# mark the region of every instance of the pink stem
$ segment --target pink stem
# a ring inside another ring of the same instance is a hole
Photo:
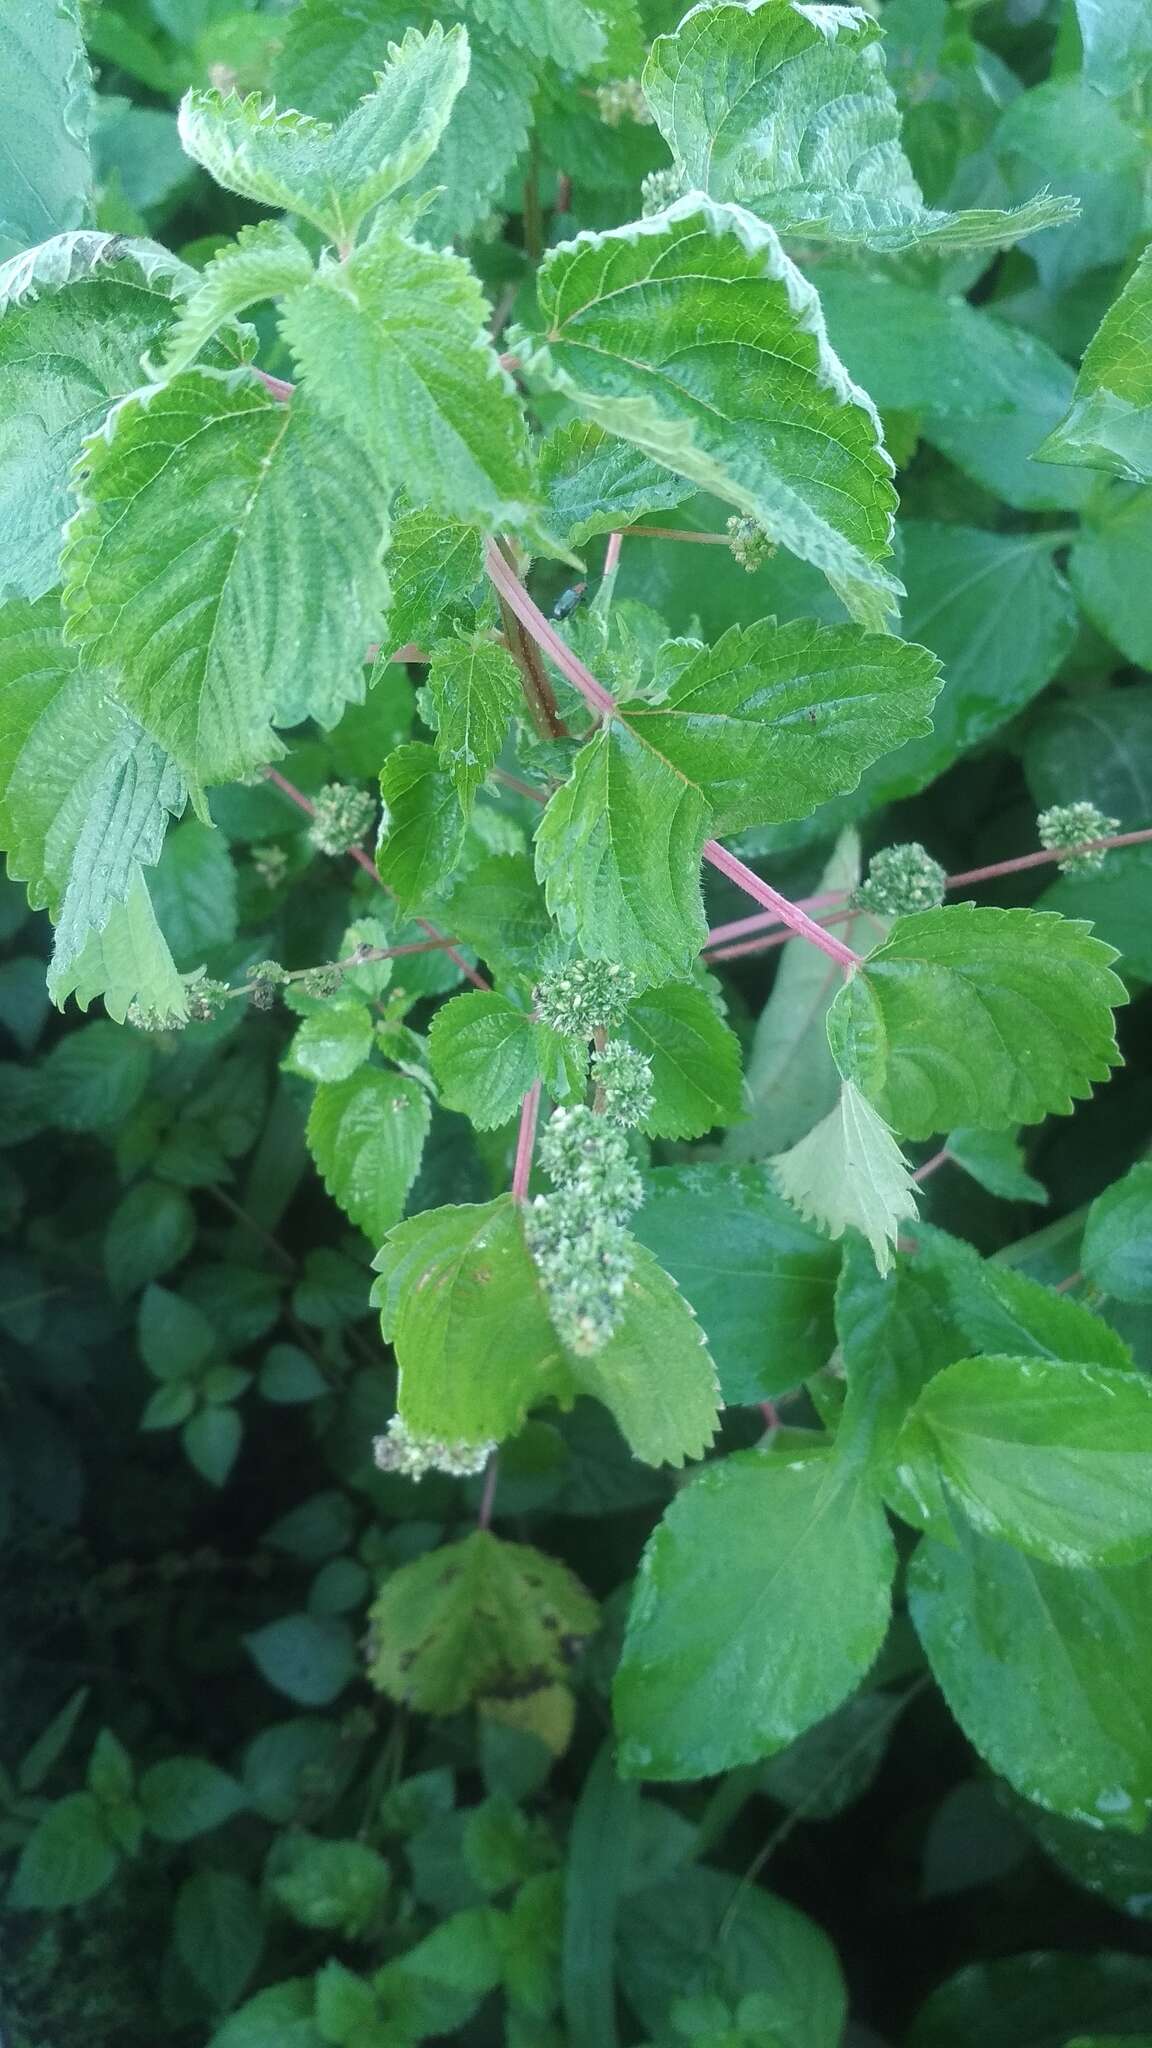
[[[254,365],[250,365],[255,375],[274,398],[284,402],[292,397],[295,387],[292,382],[275,377]]]
[[[1078,1269],[1055,1284],[1052,1291],[1059,1293],[1063,1293],[1077,1286],[1085,1278],[1082,1270]]]
[[[1152,841],[1152,827],[1084,842],[1076,847],[1044,849],[1006,861],[967,871],[947,878],[946,886],[951,889],[1068,859],[1070,855],[1090,851],[1102,851]]]
[[[638,537],[670,540],[670,541],[729,547],[730,540],[727,534],[692,531],[640,524],[627,529],[628,538]]]
[[[947,1147],[942,1147],[916,1170],[912,1176],[914,1182],[921,1183],[925,1181],[950,1159],[951,1155]]]
[[[477,1517],[477,1524],[480,1529],[488,1529],[491,1522],[499,1470],[499,1450],[494,1450],[490,1455],[486,1469],[483,1489]]]
[[[781,895],[714,839],[703,846],[703,857],[720,872],[767,908],[772,910],[781,922],[805,938],[847,970],[860,965],[860,956],[808,916],[804,910]]]
[[[623,534],[619,531],[614,531],[609,534],[606,547],[602,575],[606,577],[610,576],[618,567],[622,546]]]
[[[771,1400],[763,1400],[759,1404],[767,1430],[774,1431],[780,1427],[780,1417],[775,1402]]]
[[[541,1082],[537,1079],[523,1097],[511,1189],[513,1199],[519,1203],[526,1199],[532,1163],[541,1093]]]
[[[777,915],[771,912],[759,912],[750,916],[712,927],[707,934],[706,945],[711,948],[729,938],[738,938],[776,926],[780,921]],[[835,891],[818,894],[798,900],[798,907],[809,911],[843,902],[846,891]]]

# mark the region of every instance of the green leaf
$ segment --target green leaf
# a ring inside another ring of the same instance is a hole
[[[230,1405],[212,1405],[201,1409],[184,1424],[181,1434],[184,1449],[190,1463],[209,1484],[220,1488],[226,1483],[240,1450],[243,1436],[243,1425],[240,1417]]]
[[[82,226],[91,217],[92,185],[88,140],[91,87],[76,0],[60,0],[46,11],[41,0],[9,0],[0,29],[0,76],[3,80],[0,117],[5,137],[0,163],[0,257],[8,257],[61,231]]]
[[[585,1390],[596,1395],[610,1411],[635,1456],[650,1464],[678,1465],[704,1455],[716,1433],[721,1402],[716,1370],[694,1312],[675,1282],[646,1248],[639,1244],[633,1248],[632,1267],[624,1284],[619,1323],[607,1341],[590,1355],[573,1362],[574,1376]]]
[[[718,1013],[705,987],[689,983],[672,983],[640,994],[630,1006],[621,1034],[651,1061],[654,1102],[643,1128],[649,1137],[688,1138],[704,1135],[717,1125],[735,1122],[743,1113],[740,1042]]]
[[[418,1170],[431,1118],[427,1093],[414,1078],[363,1065],[344,1080],[322,1083],[317,1089],[306,1129],[309,1148],[327,1189],[354,1224],[376,1244],[399,1218]]]
[[[191,290],[166,336],[155,380],[166,381],[189,367],[220,328],[253,305],[286,294],[312,282],[314,263],[306,248],[282,221],[260,221],[241,228],[235,242],[226,244],[205,264],[198,286]]]
[[[271,1888],[278,1904],[304,1927],[340,1932],[350,1939],[362,1938],[377,1926],[391,1885],[391,1872],[385,1859],[365,1844],[356,1841],[321,1840],[307,1837],[290,1844],[291,1863],[273,1876]]]
[[[283,326],[306,387],[313,386],[316,401],[375,453],[393,482],[403,486],[411,500],[476,526],[536,530],[525,421],[511,378],[501,367],[488,332],[488,305],[472,269],[449,249],[433,250],[383,226],[345,263],[323,265],[315,282],[285,303]]]
[[[523,703],[520,673],[507,649],[479,637],[441,642],[433,650],[426,682],[437,717],[436,749],[442,767],[449,773],[466,816],[470,810],[474,794],[499,756],[511,719]]]
[[[535,878],[531,861],[522,855],[496,855],[480,862],[463,876],[452,890],[449,913],[454,931],[498,971],[534,978],[553,933],[543,893]]]
[[[373,89],[337,127],[289,109],[279,113],[256,94],[243,101],[215,90],[189,92],[180,105],[180,136],[186,151],[222,185],[264,205],[303,215],[341,247],[350,243],[367,212],[408,183],[434,152],[468,72],[469,48],[466,30],[433,23],[425,36],[413,28],[390,51]]]
[[[1044,196],[1013,212],[985,208],[957,213],[927,207],[901,145],[899,109],[886,78],[877,21],[859,9],[756,0],[752,5],[708,1],[692,10],[674,36],[657,38],[644,73],[644,90],[686,185],[749,206],[781,232],[815,241],[858,242],[875,249],[900,250],[926,242],[939,248],[996,247],[1075,216],[1076,202]]]
[[[708,1467],[675,1500],[645,1549],[613,1697],[622,1771],[631,1776],[676,1780],[708,1776],[774,1753],[838,1706],[862,1678],[880,1647],[889,1618],[893,1551],[882,1508],[824,1455],[787,1463],[755,1450]]]
[[[486,1530],[476,1530],[462,1542],[438,1549],[396,1570],[386,1581],[370,1611],[370,1674],[374,1683],[393,1698],[426,1713],[452,1714],[476,1698],[507,1696],[530,1679],[541,1685],[565,1677],[571,1665],[563,1638],[582,1639],[594,1633],[598,1618],[597,1604],[567,1567],[536,1549],[499,1540]]]
[[[589,70],[605,53],[604,17],[587,9],[579,0],[472,0],[476,17],[515,49],[539,60],[549,59],[566,70]]]
[[[540,1075],[546,1077],[550,1092],[564,1099],[579,1094],[587,1064],[585,1053],[516,1006],[507,997],[491,992],[464,993],[437,1011],[429,1033],[429,1054],[445,1107],[466,1113],[478,1129],[494,1129],[515,1115],[525,1092]]]
[[[902,1426],[923,1388],[966,1349],[964,1334],[955,1318],[946,1278],[930,1260],[901,1255],[885,1278],[880,1276],[863,1243],[851,1239],[845,1246],[836,1300],[836,1327],[847,1386],[837,1433],[838,1450],[848,1462],[864,1464],[903,1515],[906,1504],[898,1488],[893,1489],[892,1454]]]
[[[464,845],[465,818],[450,776],[439,767],[433,747],[414,741],[393,750],[382,768],[380,782],[383,804],[377,858],[378,871],[403,908],[416,907],[447,884]]]
[[[467,600],[483,577],[483,543],[476,531],[437,512],[422,510],[403,513],[395,523],[388,560],[392,589],[387,622],[389,647],[411,644],[427,647],[451,626],[473,620],[476,608]]]
[[[76,1792],[55,1803],[40,1818],[22,1850],[10,1893],[10,1904],[17,1909],[55,1910],[81,1904],[103,1890],[114,1875],[121,1856],[108,1830],[101,1805],[91,1792]]]
[[[1146,1161],[1135,1164],[1126,1175],[1098,1196],[1089,1209],[1082,1247],[1083,1268],[1093,1287],[1122,1301],[1146,1304],[1152,1301],[1152,1164]]]
[[[258,1379],[259,1392],[264,1399],[280,1405],[295,1405],[314,1401],[326,1392],[328,1383],[323,1374],[306,1352],[291,1344],[275,1344],[266,1354]]]
[[[1119,1060],[1110,1007],[1127,1000],[1123,985],[1108,967],[1114,951],[1091,936],[1087,927],[1043,912],[961,904],[897,918],[887,939],[841,989],[828,1014],[828,1037],[840,1071],[862,1088],[885,1119],[906,1136],[923,1138],[967,1120],[990,1128],[1039,1120],[1048,1113],[1067,1114]]]
[[[199,785],[246,775],[280,751],[270,721],[293,723],[308,715],[334,724],[345,702],[362,694],[362,654],[381,596],[386,518],[379,479],[365,451],[298,396],[282,406],[247,372],[224,375],[198,368],[122,402],[104,433],[87,442],[80,508],[69,528],[65,568],[69,632],[90,665],[113,661],[117,698]],[[306,522],[297,515],[301,500],[311,508]]]
[[[1142,1829],[1152,1808],[1152,1650],[1145,1621],[1152,1592],[1152,1564],[1103,1571],[1051,1566],[1006,1545],[961,1530],[958,1548],[922,1540],[909,1574],[909,1602],[913,1619],[942,1692],[966,1735],[987,1762],[1029,1800],[1092,1825]]]
[[[647,981],[666,981],[686,972],[708,932],[700,893],[699,856],[710,827],[706,798],[632,731],[624,721],[614,716],[579,753],[570,780],[552,796],[535,837],[536,869],[553,917],[587,957],[615,962]]]
[[[324,2039],[314,2023],[314,1979],[310,1976],[270,1986],[258,1993],[226,2021],[212,2037],[209,2048],[325,2048]]]
[[[1152,532],[1152,492],[1119,486],[1096,495],[1069,556],[1069,576],[1075,595],[1091,621],[1129,660],[1145,667],[1152,659],[1152,611],[1141,575]],[[1146,811],[1138,822],[1146,823]]]
[[[571,547],[581,547],[596,535],[624,527],[652,512],[675,508],[693,495],[693,486],[641,453],[638,449],[588,421],[572,420],[555,429],[539,446],[539,478],[552,525]]]
[[[151,1050],[135,1033],[99,1020],[59,1040],[42,1066],[51,1121],[62,1130],[109,1132],[128,1118],[147,1086],[152,1064]]]
[[[356,1674],[358,1663],[352,1630],[344,1620],[301,1613],[282,1617],[243,1637],[244,1645],[263,1677],[278,1691],[306,1706],[327,1706],[341,1694]]]
[[[823,1367],[833,1349],[832,1308],[838,1256],[777,1194],[765,1169],[702,1162],[652,1171],[645,1177],[645,1200],[633,1223],[635,1234],[669,1272],[700,1319],[727,1403],[751,1403],[783,1393]]]
[[[1119,95],[1140,84],[1152,67],[1152,22],[1141,0],[1075,0],[1084,56],[1084,76],[1087,83],[1103,94]]]
[[[552,1326],[515,1204],[506,1195],[490,1203],[428,1210],[391,1229],[374,1263],[380,1275],[373,1291],[384,1335],[394,1345],[400,1374],[397,1399],[398,1410],[413,1435],[476,1444],[516,1434],[530,1407],[553,1397],[567,1402],[572,1396],[571,1374]]]
[[[160,1839],[169,1842],[186,1842],[223,1825],[247,1805],[246,1795],[237,1781],[219,1767],[203,1759],[179,1755],[151,1766],[141,1774],[139,1796],[147,1830]]]
[[[0,535],[7,585],[33,599],[57,583],[61,529],[73,509],[71,473],[85,437],[98,429],[110,405],[140,384],[142,354],[157,347],[176,316],[178,298],[195,282],[195,272],[156,245],[88,231],[58,236],[0,268],[0,361],[6,398],[0,432]],[[238,335],[213,346],[208,359],[218,367],[237,360]]]
[[[1145,142],[1120,109],[1110,104],[1080,76],[1072,74],[1053,77],[1007,99],[995,137],[998,186],[1010,198],[1028,202],[1054,179],[1065,192],[1081,200],[1077,217],[1066,214],[1063,227],[1046,228],[1029,239],[1028,250],[1045,291],[1057,293],[1093,269],[1125,260],[1147,235],[1147,221],[1139,182]]]
[[[926,1465],[930,1490],[943,1480],[945,1495],[956,1500],[974,1526],[1055,1565],[1108,1565],[1134,1563],[1152,1551],[1152,1384],[1138,1376],[1093,1365],[1000,1355],[958,1360],[930,1381],[907,1420],[897,1452],[901,1479],[915,1498]]]
[[[196,819],[187,819],[169,832],[149,893],[158,923],[177,965],[186,970],[196,967],[217,948],[228,946],[237,934],[237,876],[224,835]]]
[[[82,673],[61,638],[57,600],[49,596],[33,606],[17,600],[0,610],[0,838],[8,854],[8,875],[27,884],[30,904],[48,909],[57,927],[48,987],[59,1003],[77,986],[85,1003],[106,989],[111,1013],[121,1017],[136,993],[181,1017],[187,1006],[154,914],[142,870],[158,861],[170,814],[178,813],[185,801],[184,783],[171,757],[109,696],[106,676]]]
[[[835,1240],[851,1225],[867,1237],[880,1275],[888,1272],[901,1221],[917,1215],[912,1173],[888,1127],[853,1082],[846,1081],[834,1109],[790,1150],[771,1161],[779,1189],[801,1214],[822,1227]]]
[[[1049,1200],[1048,1189],[1025,1168],[1023,1148],[1011,1131],[986,1131],[973,1126],[958,1128],[949,1133],[946,1144],[949,1157],[984,1188],[1003,1199],[1047,1204]]]
[[[374,1023],[371,1011],[360,1000],[335,998],[325,1001],[299,1025],[284,1063],[289,1070],[319,1083],[336,1083],[348,1080],[368,1059],[374,1039]]]
[[[1134,482],[1152,482],[1152,248],[1148,249],[1086,349],[1068,414],[1035,452],[1038,461],[1076,464],[1107,471]]]
[[[153,1375],[164,1382],[198,1376],[200,1369],[219,1353],[220,1341],[212,1322],[194,1303],[164,1288],[151,1284],[142,1296],[138,1312],[137,1339],[141,1356]]]
[[[1083,1303],[1056,1291],[996,1260],[984,1260],[964,1241],[919,1223],[913,1231],[918,1263],[939,1272],[948,1287],[954,1315],[963,1331],[965,1342],[954,1355],[973,1350],[994,1353],[1009,1352],[1096,1364],[1122,1371],[1131,1370],[1132,1358],[1127,1346],[1110,1326]]]
[[[833,1818],[857,1801],[871,1785],[883,1761],[889,1738],[904,1701],[881,1691],[863,1691],[848,1699],[839,1709],[765,1764],[757,1774],[758,1787],[806,1821]]]
[[[258,1965],[265,1937],[259,1897],[247,1880],[231,1870],[200,1870],[186,1879],[176,1894],[173,1917],[173,1944],[187,1972],[216,2010],[225,2010],[236,2003]]]
[[[890,550],[895,495],[872,403],[850,383],[827,342],[817,296],[785,255],[773,231],[746,211],[692,195],[654,218],[608,234],[587,234],[548,253],[538,275],[539,304],[547,336],[525,360],[525,371],[572,400],[583,415],[759,522],[777,542],[821,569],[865,624],[879,625],[900,589],[880,564]],[[685,351],[693,352],[692,380],[683,375]]]
[[[1147,1958],[1095,1947],[1092,1953],[1031,1951],[971,1964],[936,1988],[918,2014],[906,2038],[907,2048],[969,2048],[977,2039],[983,2048],[1146,2048],[1145,2024],[1152,1995],[1152,1971]]]
[[[198,1224],[191,1204],[184,1191],[155,1180],[142,1180],[125,1194],[111,1214],[105,1231],[103,1250],[105,1272],[113,1293],[122,1300],[183,1261],[195,1242]]]

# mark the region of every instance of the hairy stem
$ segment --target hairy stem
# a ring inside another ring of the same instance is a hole
[[[537,1079],[526,1093],[522,1101],[511,1190],[513,1199],[521,1203],[526,1199],[532,1164],[541,1093],[541,1083]]]

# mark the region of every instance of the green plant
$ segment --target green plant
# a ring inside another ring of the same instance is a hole
[[[1150,37],[1143,0],[817,7],[781,0],[522,0],[12,2],[0,24],[6,155],[0,157],[0,808],[4,1153],[6,1501],[17,1704],[0,1801],[10,1880],[14,2042],[389,2048],[446,2037],[518,2048],[838,2048],[849,1994],[798,1844],[900,1804],[898,1754],[923,1784],[903,1814],[926,1898],[1035,1885],[1007,1957],[978,1937],[885,1989],[848,1956],[853,2011],[917,2047],[1148,2038],[1152,1782],[1152,1173],[1148,1153],[1152,412]],[[1117,1911],[1080,1957],[1045,1917],[1044,1858]],[[63,1920],[77,1914],[84,1968],[60,1971]],[[165,1964],[146,1993],[134,1960],[145,1932]],[[800,1904],[754,1883],[772,1857]]]

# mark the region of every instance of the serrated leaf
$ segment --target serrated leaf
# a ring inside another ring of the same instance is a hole
[[[657,38],[644,71],[644,90],[686,185],[750,207],[782,233],[894,251],[926,243],[938,248],[997,247],[1075,216],[1076,201],[1042,195],[1016,210],[976,209],[957,213],[927,207],[901,143],[900,110],[885,73],[879,24],[860,7],[799,5],[799,0],[707,0],[690,11],[675,35]]]
[[[259,1963],[264,1939],[263,1909],[257,1893],[244,1877],[231,1870],[203,1869],[186,1878],[176,1894],[173,1911],[172,1936],[174,1949],[195,1984],[216,2010],[228,2010],[240,1996]]]
[[[899,1513],[905,1514],[907,1505],[893,1479],[893,1451],[904,1421],[925,1386],[966,1349],[964,1334],[956,1320],[945,1276],[928,1259],[901,1254],[891,1272],[882,1277],[862,1242],[850,1240],[845,1246],[836,1298],[836,1329],[846,1378],[845,1402],[837,1430],[837,1449],[846,1461],[864,1465],[886,1492]]]
[[[103,1257],[108,1283],[120,1301],[180,1263],[196,1242],[197,1218],[185,1191],[154,1180],[143,1180],[128,1191],[113,1210],[104,1233]]]
[[[139,1796],[146,1827],[159,1839],[171,1842],[185,1842],[224,1824],[248,1804],[240,1783],[217,1766],[199,1757],[176,1756],[152,1765],[141,1774]]]
[[[1112,304],[1084,354],[1071,406],[1065,418],[1034,453],[1036,461],[1076,464],[1107,471],[1134,482],[1152,482],[1152,248],[1148,248],[1118,298]]]
[[[231,945],[237,930],[237,874],[224,835],[192,817],[170,830],[149,891],[156,917],[175,961],[184,971],[196,968],[214,949]]]
[[[0,365],[4,386],[3,420],[0,424],[0,534],[5,584],[34,599],[56,584],[62,527],[73,509],[71,473],[85,437],[99,427],[110,405],[141,383],[141,355],[158,346],[176,316],[180,295],[195,283],[196,273],[155,244],[86,231],[60,235],[0,268]],[[214,342],[208,360],[216,367],[236,362],[240,335]]]
[[[744,209],[691,195],[656,217],[607,234],[586,234],[548,253],[536,280],[545,335],[525,358],[525,371],[571,399],[584,416],[758,521],[776,541],[822,570],[864,623],[879,625],[900,589],[881,564],[890,551],[895,493],[872,402],[850,382],[827,342],[817,295],[784,253],[774,231]],[[692,379],[684,375],[685,351],[692,355]]]
[[[646,1547],[636,1588],[613,1697],[621,1768],[628,1776],[679,1780],[708,1776],[775,1753],[839,1705],[862,1678],[880,1646],[889,1617],[894,1554],[882,1508],[824,1455],[788,1462],[748,1451],[706,1468],[676,1499]]]
[[[939,1484],[982,1534],[1011,1542],[1028,1553],[1059,1566],[1132,1564],[1152,1553],[1152,1383],[1137,1374],[1111,1371],[1098,1365],[1024,1357],[988,1355],[957,1360],[930,1381],[905,1422],[895,1453],[901,1481],[918,1500],[924,1479],[930,1492]]]
[[[398,747],[386,760],[380,778],[383,806],[376,863],[382,878],[404,909],[414,906],[448,885],[464,844],[465,818],[450,777],[438,765],[434,748],[419,741]]]
[[[828,1039],[841,1072],[863,1089],[885,1120],[906,1136],[923,1138],[966,1120],[994,1128],[1066,1113],[1119,1061],[1111,1009],[1127,999],[1123,985],[1108,967],[1115,954],[1083,926],[1049,913],[960,904],[898,918],[887,939],[847,982],[828,1011]]]
[[[580,0],[471,0],[476,17],[514,49],[523,50],[540,61],[548,59],[565,69],[583,71],[593,67],[606,52],[603,17],[585,7]]]
[[[59,1039],[40,1069],[46,1085],[46,1111],[51,1122],[61,1129],[110,1132],[129,1116],[145,1091],[152,1067],[151,1048],[135,1033],[100,1019]]]
[[[90,1792],[75,1792],[56,1802],[41,1816],[22,1850],[10,1893],[10,1904],[17,1909],[56,1910],[81,1904],[104,1888],[116,1871],[121,1858],[98,1801]]]
[[[445,1107],[465,1113],[478,1129],[494,1129],[515,1116],[525,1093],[538,1077],[545,1077],[551,1093],[564,1100],[578,1093],[588,1064],[583,1052],[496,992],[467,992],[437,1010],[429,1032],[429,1055]]]
[[[986,1131],[974,1126],[959,1127],[948,1134],[946,1146],[949,1157],[984,1188],[1002,1199],[1046,1204],[1049,1200],[1048,1191],[1038,1179],[1026,1170],[1022,1145],[1011,1131]]]
[[[172,328],[166,333],[158,367],[153,373],[159,382],[186,370],[222,325],[253,305],[306,286],[313,276],[313,261],[306,248],[282,221],[262,221],[242,227],[235,242],[223,245],[205,266],[198,286],[189,293]]]
[[[413,1435],[477,1444],[515,1434],[531,1406],[553,1397],[569,1403],[573,1392],[571,1373],[555,1335],[515,1204],[506,1195],[490,1203],[426,1211],[391,1230],[375,1262],[380,1277],[373,1291],[385,1337],[394,1344],[399,1370],[397,1408]]]
[[[500,754],[511,718],[523,703],[520,673],[508,650],[490,641],[458,638],[434,646],[426,683],[437,715],[436,749],[441,764],[451,777],[465,815],[470,811],[473,795]]]
[[[64,566],[69,633],[90,665],[115,661],[117,698],[172,755],[196,786],[246,775],[279,752],[271,721],[335,723],[345,702],[362,694],[362,653],[383,594],[381,558],[387,527],[380,479],[365,451],[299,396],[282,406],[249,374],[192,369],[163,387],[152,387],[118,406],[104,433],[87,442],[79,511],[70,525]]]
[[[61,638],[57,600],[49,596],[33,606],[17,600],[0,610],[0,834],[12,879],[26,882],[30,904],[49,909],[57,928],[48,986],[59,1003],[77,986],[85,1003],[106,988],[112,1013],[121,1015],[141,988],[126,986],[134,980],[147,982],[150,999],[183,1015],[184,996],[155,920],[141,868],[158,860],[170,815],[184,807],[184,784],[172,760],[111,697],[105,676],[83,672]]]
[[[91,83],[84,47],[77,0],[58,0],[48,9],[38,0],[8,0],[0,27],[0,123],[5,137],[0,167],[0,257],[7,257],[64,230],[78,228],[92,217],[92,176],[88,141]]]
[[[306,386],[312,385],[317,402],[375,451],[387,474],[417,506],[430,505],[464,523],[537,532],[525,421],[511,379],[501,366],[488,332],[488,305],[469,265],[450,250],[431,250],[384,226],[344,264],[323,264],[314,283],[285,304],[283,327]]]
[[[325,1001],[298,1026],[284,1064],[289,1070],[314,1081],[327,1084],[345,1081],[364,1065],[370,1053],[374,1036],[374,1022],[370,1011],[361,1001],[336,999]]]
[[[431,1117],[427,1093],[415,1079],[375,1067],[361,1066],[344,1080],[323,1083],[317,1088],[306,1128],[309,1148],[328,1191],[354,1224],[377,1244],[402,1213],[405,1201],[418,1171]]]
[[[573,1362],[574,1374],[584,1390],[594,1394],[609,1409],[634,1455],[650,1465],[680,1465],[704,1455],[717,1431],[721,1403],[718,1379],[704,1333],[674,1280],[643,1245],[632,1246],[632,1267],[624,1284],[620,1319],[611,1337],[596,1351]]]
[[[291,110],[280,112],[254,95],[244,100],[213,90],[188,92],[179,111],[180,138],[187,152],[224,186],[262,204],[303,215],[341,247],[349,243],[367,212],[409,182],[434,152],[468,72],[469,46],[465,29],[432,23],[426,35],[412,28],[392,47],[373,89],[337,127]]]
[[[403,513],[395,522],[389,556],[391,593],[386,630],[390,648],[411,644],[427,648],[452,625],[475,616],[475,608],[466,601],[483,577],[483,543],[475,530],[439,513],[425,510]]]
[[[1152,1302],[1152,1162],[1139,1162],[1123,1177],[1097,1197],[1089,1209],[1082,1247],[1084,1271],[1091,1284],[1105,1294],[1126,1302],[1145,1304]]]
[[[901,1221],[917,1215],[912,1173],[887,1125],[852,1081],[844,1082],[836,1107],[790,1150],[771,1161],[780,1190],[802,1215],[819,1224],[835,1240],[851,1225],[868,1239],[880,1275],[888,1272]]]
[[[450,900],[450,915],[454,930],[496,969],[534,979],[553,933],[542,890],[536,880],[531,861],[523,855],[495,855],[476,864],[453,888]]]
[[[742,1115],[743,1101],[740,1042],[714,1007],[705,988],[689,983],[674,983],[648,990],[631,1003],[621,1034],[652,1062],[653,1108],[642,1128],[649,1137],[684,1138],[703,1136],[717,1125],[735,1122]]]
[[[984,1259],[962,1239],[920,1223],[913,1230],[919,1266],[939,1272],[948,1287],[953,1314],[964,1333],[963,1349],[994,1353],[1011,1352],[1079,1362],[1090,1362],[1121,1371],[1132,1369],[1132,1354],[1118,1333],[1084,1303],[1044,1285],[996,1259]]]
[[[1152,1594],[1152,1563],[1107,1570],[1057,1567],[961,1528],[957,1548],[924,1539],[908,1573],[910,1612],[938,1683],[953,1713],[978,1752],[1026,1798],[1092,1825],[1142,1830],[1152,1809],[1152,1647],[1145,1621]]]
[[[572,420],[555,429],[541,443],[539,454],[539,479],[552,524],[571,547],[582,547],[592,536],[628,526],[647,513],[675,508],[693,495],[694,486],[643,454],[636,447],[588,421]]]
[[[1075,0],[1084,56],[1084,76],[1087,83],[1102,93],[1118,95],[1138,85],[1152,68],[1152,20],[1142,0]]]
[[[343,1692],[357,1672],[358,1663],[352,1629],[342,1619],[300,1613],[286,1615],[243,1637],[244,1647],[268,1683],[278,1691],[306,1706],[327,1706]]]
[[[994,137],[998,188],[1012,198],[1028,201],[1052,180],[1080,200],[1079,214],[1057,229],[1047,228],[1030,239],[1028,249],[1044,291],[1060,292],[1092,269],[1125,260],[1146,235],[1147,223],[1140,182],[1144,144],[1136,126],[1124,118],[1127,110],[1107,101],[1074,70],[1067,70],[1008,97]]]
[[[391,1573],[370,1610],[370,1674],[377,1687],[421,1712],[454,1713],[474,1699],[513,1693],[531,1677],[541,1683],[566,1677],[569,1667],[563,1647],[566,1636],[579,1640],[595,1631],[598,1605],[567,1567],[537,1549],[502,1541],[486,1530],[476,1530],[462,1542],[441,1548]]]

